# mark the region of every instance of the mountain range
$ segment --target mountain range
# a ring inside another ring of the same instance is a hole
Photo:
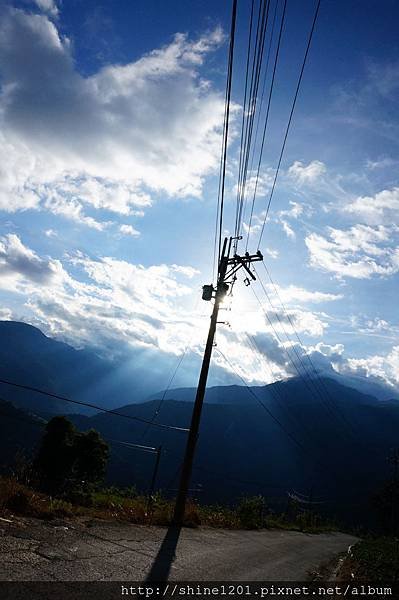
[[[390,475],[388,457],[392,448],[399,446],[399,402],[394,399],[381,400],[345,384],[347,380],[337,377],[293,378],[266,386],[220,386],[207,389],[192,483],[192,493],[205,502],[232,502],[243,495],[264,494],[272,508],[281,508],[292,493],[314,498],[318,508],[330,515],[348,516],[365,521],[370,518],[370,499]],[[131,390],[139,388],[126,375],[111,386],[105,383],[112,370],[112,364],[88,350],[77,350],[47,337],[35,328],[21,323],[0,322],[0,378],[37,387],[113,408],[118,397],[118,411],[128,416],[173,426],[189,427],[195,388],[180,388],[141,397],[141,402],[131,403]],[[32,453],[39,442],[45,420],[52,414],[66,414],[80,430],[97,429],[110,444],[111,452],[107,477],[109,483],[120,485],[135,485],[142,491],[148,490],[156,455],[131,448],[117,441],[162,448],[157,486],[170,496],[175,493],[187,433],[147,425],[139,421],[105,413],[87,414],[77,413],[75,405],[57,401],[0,384],[0,448],[3,468],[9,467],[18,452]],[[106,404],[111,396],[114,403]]]

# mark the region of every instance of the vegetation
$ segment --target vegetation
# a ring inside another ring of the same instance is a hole
[[[84,503],[91,503],[91,492],[102,483],[104,478],[109,452],[108,446],[102,439],[97,431],[93,430],[84,433],[78,432],[70,421],[61,415],[53,418],[47,423],[41,444],[36,458],[33,464],[33,469],[37,473],[39,489],[47,493]]]
[[[346,558],[340,571],[340,578],[357,582],[394,582],[399,581],[399,540],[392,537],[378,537],[360,541],[351,548],[350,552]]]
[[[150,504],[147,497],[138,493],[134,488],[119,489],[115,487],[98,489],[91,492],[90,503],[84,502],[76,495],[68,499],[52,496],[41,491],[37,491],[20,481],[15,477],[10,478],[2,477],[0,481],[0,515],[6,518],[14,514],[46,519],[84,517],[125,521],[138,524],[157,525],[167,526],[171,523],[174,505],[173,501],[165,498],[160,492],[154,495]],[[321,521],[308,526],[301,517],[288,520],[285,515],[276,515],[266,509],[265,500],[261,497],[257,496],[253,498],[243,498],[235,509],[219,505],[203,506],[190,501],[186,508],[184,524],[188,527],[202,526],[231,529],[249,529],[274,528],[293,529],[315,533],[333,529],[332,525]],[[260,515],[260,506],[263,511]]]
[[[19,465],[13,477],[0,477],[0,513],[21,515],[49,519],[57,517],[85,517],[122,520],[139,524],[170,525],[175,503],[158,492],[150,498],[138,493],[134,487],[120,489],[102,486],[109,452],[107,444],[103,441],[97,431],[91,430],[85,433],[78,432],[66,417],[56,416],[47,423],[37,455],[31,465],[20,456]],[[204,507],[191,500],[186,507],[184,525],[191,527],[205,526],[236,529],[258,529],[271,527],[313,532],[324,531],[334,527],[315,515],[302,513],[291,509],[289,513],[278,515],[268,509],[264,496],[242,497],[235,508],[218,505]]]

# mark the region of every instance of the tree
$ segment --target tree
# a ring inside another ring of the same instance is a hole
[[[104,479],[107,462],[109,455],[109,449],[107,445],[96,430],[92,429],[87,432],[75,435],[74,452],[75,453],[73,466],[75,477],[80,481],[96,485]]]
[[[56,416],[47,423],[37,456],[34,462],[34,466],[38,473],[41,488],[48,493],[58,493],[61,489],[70,475],[74,459],[74,443],[76,434],[76,430],[72,423],[66,418],[62,416]]]
[[[34,465],[39,475],[40,487],[48,493],[59,494],[67,491],[72,492],[78,488],[82,491],[82,486],[87,490],[97,485],[103,480],[109,453],[108,447],[97,431],[93,430],[83,433],[78,432],[70,421],[66,417],[58,416],[53,418],[47,423],[40,447]]]

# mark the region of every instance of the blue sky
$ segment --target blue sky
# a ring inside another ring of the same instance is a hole
[[[24,320],[76,346],[95,346],[103,355],[122,355],[143,365],[143,373],[156,368],[161,389],[180,354],[188,347],[186,362],[175,384],[194,384],[207,327],[210,306],[198,300],[202,283],[210,283],[230,10],[228,1],[155,1],[22,0],[1,4],[0,45],[0,208],[2,212],[0,255],[2,319]],[[296,353],[310,354],[320,368],[372,378],[399,387],[399,327],[395,300],[399,270],[398,93],[399,89],[398,6],[394,1],[323,1],[262,245],[265,260],[302,342],[293,335],[279,300],[264,271],[258,270],[273,303],[270,307],[258,282],[254,287],[275,326],[271,328],[251,291],[238,284],[227,318],[231,326],[219,328],[217,343],[246,381],[261,383],[296,374],[288,357],[295,343]],[[288,0],[284,31],[249,248],[256,245],[315,6],[314,0]],[[239,0],[233,86],[233,108],[226,192],[226,235],[233,226],[249,3]],[[212,382],[238,382],[230,368],[216,352]],[[261,356],[254,356],[245,333],[255,336]]]

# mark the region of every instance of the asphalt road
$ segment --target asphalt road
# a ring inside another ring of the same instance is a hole
[[[0,581],[66,581],[117,580],[144,581],[203,580],[224,581],[251,580],[305,581],[323,563],[328,562],[355,542],[357,538],[341,533],[310,535],[302,533],[275,530],[263,531],[236,531],[209,529],[186,529],[180,530],[96,521],[74,523],[65,521],[45,522],[39,520],[15,518],[11,523],[0,519]]]

